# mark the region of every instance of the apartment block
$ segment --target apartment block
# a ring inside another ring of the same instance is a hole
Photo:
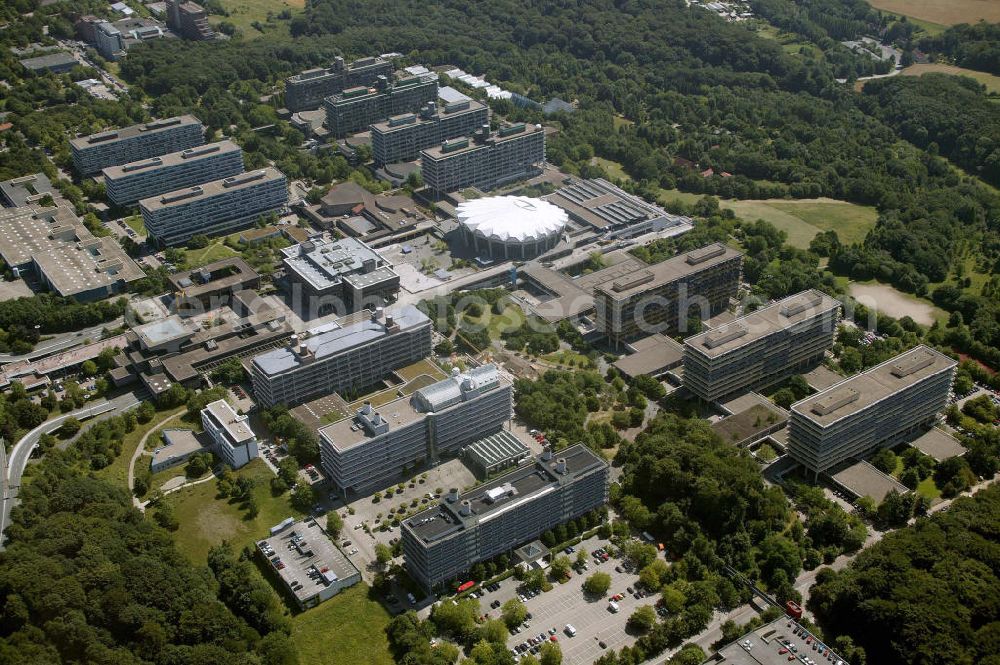
[[[597,327],[616,347],[624,341],[653,333],[667,333],[684,332],[682,328],[691,316],[704,320],[717,315],[726,309],[731,298],[736,296],[741,275],[742,253],[721,243],[715,243],[636,270],[615,279],[609,284],[597,285],[594,294]]]
[[[485,125],[474,136],[449,140],[421,152],[421,171],[425,184],[439,194],[454,191],[471,186],[484,190],[489,190],[507,183],[530,177],[545,159],[545,136],[542,126],[520,123],[500,128],[495,134]]]
[[[75,169],[80,176],[95,176],[107,167],[125,164],[195,147],[204,144],[204,127],[194,116],[185,115],[77,138],[69,140]]]
[[[120,30],[110,22],[102,21],[95,26],[94,31],[95,38],[93,42],[98,53],[103,57],[112,61],[116,61],[126,54],[126,46],[124,38]]]
[[[213,236],[234,232],[254,225],[261,216],[282,210],[288,202],[288,192],[286,178],[281,172],[272,167],[236,175],[141,200],[139,205],[147,232],[159,245],[170,246],[181,244],[198,234]]]
[[[437,98],[438,77],[433,72],[421,75],[403,77],[391,82],[386,75],[379,75],[374,87],[360,86],[348,88],[325,99],[326,124],[333,138],[342,138],[350,134],[366,130],[372,124],[400,114],[418,111],[421,107]]]
[[[376,407],[367,402],[358,411],[320,429],[322,465],[345,498],[366,495],[405,479],[405,473],[446,458],[458,456],[464,446],[485,436],[498,432],[513,415],[511,383],[501,376],[495,365],[485,365],[453,376],[421,389],[413,394]]]
[[[133,205],[141,200],[195,185],[233,176],[243,172],[244,167],[241,149],[233,142],[227,140],[200,146],[119,166],[106,167],[103,171],[107,195],[111,202],[119,206]]]
[[[392,117],[386,121],[371,125],[372,152],[376,166],[419,159],[421,150],[431,147],[453,138],[471,135],[487,123],[489,115],[487,107],[475,101],[464,100],[439,107],[431,101],[416,113],[408,113]]]
[[[405,565],[410,575],[429,590],[461,576],[477,563],[510,551],[538,537],[547,530],[606,504],[608,498],[609,466],[603,459],[581,443],[559,452],[557,458],[547,451],[532,461],[463,494],[456,489],[450,490],[440,504],[405,520],[401,526]]]
[[[204,430],[214,443],[214,451],[221,460],[235,470],[240,468],[258,456],[258,444],[256,436],[250,427],[248,415],[238,414],[226,400],[218,400],[208,404],[201,412],[201,419]]]
[[[252,358],[251,374],[256,400],[267,407],[281,403],[291,406],[319,396],[349,389],[361,389],[371,387],[383,379],[388,373],[429,356],[432,348],[431,320],[415,307],[407,305],[392,311],[363,312],[347,316],[323,328],[330,328],[302,339],[293,336],[291,347],[275,349]]]
[[[391,77],[393,67],[391,61],[378,57],[362,58],[347,65],[342,57],[336,57],[331,67],[306,70],[285,80],[285,106],[291,113],[321,109],[325,98],[353,87],[374,85],[380,76]]]
[[[165,0],[165,11],[168,27],[181,37],[195,41],[210,40],[216,36],[208,21],[207,13],[202,6],[192,1],[176,0]]]
[[[287,280],[293,292],[298,288],[302,296],[318,299],[309,306],[319,315],[334,311],[349,313],[382,306],[399,291],[400,278],[392,269],[391,265],[377,252],[353,237],[333,240],[308,241],[283,249]]]
[[[683,384],[694,394],[707,401],[715,401],[743,390],[754,390],[774,384],[791,375],[811,368],[822,361],[825,352],[832,346],[841,303],[817,290],[809,290],[786,298],[749,314],[719,328],[687,338],[684,343],[684,365]]]
[[[825,472],[848,460],[859,459],[886,447],[890,447],[917,437],[933,424],[938,413],[946,407],[957,365],[956,361],[929,347],[921,345],[792,405],[789,427],[789,454],[807,469],[817,474]]]

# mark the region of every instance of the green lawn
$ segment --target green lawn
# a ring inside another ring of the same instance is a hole
[[[389,650],[385,631],[390,619],[388,612],[377,602],[368,598],[368,586],[361,582],[314,608],[298,614],[292,618],[292,637],[298,648],[301,663],[312,665],[339,665],[346,662],[355,665],[392,665],[393,660]]]
[[[629,127],[635,124],[633,121],[618,115],[613,116],[613,126],[616,131],[621,127]]]
[[[206,247],[201,249],[186,249],[184,264],[187,269],[192,269],[223,259],[236,256],[240,254],[220,241],[214,241]]]
[[[142,216],[134,215],[126,219],[126,225],[141,236],[146,235],[146,231]]]
[[[860,242],[877,221],[877,211],[872,207],[857,205],[831,199],[807,199],[801,200],[769,199],[765,200],[724,200],[719,203],[722,207],[732,209],[736,215],[747,221],[763,219],[788,234],[788,244],[805,249],[814,236],[825,230],[835,230],[842,243]]]
[[[703,195],[684,192],[674,189],[666,189],[660,188],[658,191],[660,201],[665,204],[673,200],[680,200],[682,203],[690,205],[695,203],[703,197]]]
[[[630,180],[630,176],[624,171],[622,165],[618,162],[599,157],[595,157],[591,160],[594,165],[599,166],[604,169],[612,180],[621,180],[625,181]]]
[[[518,305],[508,304],[502,313],[498,315],[493,313],[489,307],[484,306],[483,315],[476,317],[465,315],[470,324],[479,325],[486,321],[487,331],[492,339],[499,339],[502,333],[515,330],[521,326],[525,319],[524,313]]]
[[[217,498],[216,482],[211,481],[182,489],[167,496],[165,500],[172,504],[180,527],[173,535],[177,547],[188,559],[197,564],[205,564],[209,548],[225,540],[230,542],[237,551],[267,535],[269,529],[289,516],[302,517],[301,513],[290,506],[288,493],[276,497],[272,496],[269,484],[273,474],[261,459],[257,459],[234,473],[237,477],[248,476],[256,480],[253,494],[259,508],[259,513],[255,519],[246,519],[246,511],[240,509],[239,504]]]
[[[221,0],[221,3],[230,16],[210,16],[210,21],[214,26],[223,21],[227,21],[235,25],[242,32],[245,39],[253,39],[265,36],[288,35],[288,20],[277,20],[277,15],[285,9],[291,10],[293,17],[303,9],[305,0]],[[265,32],[261,32],[251,25],[256,21],[265,26]],[[268,23],[268,13],[272,13],[275,18],[272,22]]]
[[[127,481],[128,466],[139,442],[146,433],[161,426],[185,410],[185,407],[179,407],[171,411],[157,413],[149,423],[137,425],[136,429],[126,435],[123,441],[121,452],[110,465],[98,471],[97,475],[102,478],[122,487],[126,487]]]
[[[571,363],[576,367],[589,367],[591,364],[589,359],[583,355],[571,350],[560,350],[560,351],[549,354],[542,357],[545,361],[554,364],[567,366]]]

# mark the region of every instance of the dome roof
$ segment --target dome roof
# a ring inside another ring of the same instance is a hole
[[[544,200],[522,196],[499,196],[471,200],[461,203],[457,208],[459,222],[470,231],[482,237],[495,240],[524,242],[538,240],[549,237],[562,231],[567,221],[567,215],[564,210]]]

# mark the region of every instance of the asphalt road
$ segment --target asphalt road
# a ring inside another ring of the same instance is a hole
[[[2,547],[4,530],[9,521],[11,511],[16,502],[22,475],[33,451],[43,434],[55,432],[68,418],[87,419],[129,409],[139,404],[139,399],[131,392],[109,400],[102,400],[81,409],[61,415],[46,421],[27,434],[15,444],[5,465],[2,479],[3,491],[3,505],[0,511],[0,547]]]
[[[123,317],[83,330],[58,334],[49,339],[42,342],[33,350],[29,353],[20,355],[0,354],[0,364],[6,364],[26,360],[32,360],[56,353],[82,344],[85,339],[95,340],[100,339],[102,332],[105,328],[113,329],[123,325]]]

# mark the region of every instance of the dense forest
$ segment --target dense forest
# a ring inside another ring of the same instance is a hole
[[[959,24],[950,27],[939,35],[923,37],[919,42],[920,48],[926,51],[943,54],[960,66],[1000,75],[1000,24],[979,22],[974,24]]]
[[[828,639],[845,634],[866,650],[869,663],[901,662],[958,665],[994,665],[1000,661],[1000,581],[997,574],[997,562],[1000,555],[1000,487],[991,487],[970,498],[957,500],[947,512],[919,520],[915,526],[892,533],[863,553],[845,571],[821,570],[808,605],[826,632]]]

